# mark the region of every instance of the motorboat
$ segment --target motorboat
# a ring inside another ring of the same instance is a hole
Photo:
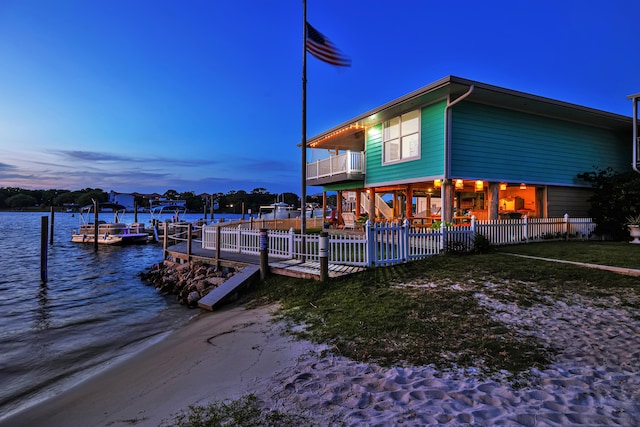
[[[150,211],[150,220],[153,238],[156,242],[161,240],[166,229],[169,235],[175,235],[177,230],[176,227],[186,224],[184,216],[187,212],[186,206],[179,204],[162,204],[151,207]]]
[[[295,218],[300,217],[300,210],[293,207],[294,206],[289,205],[284,202],[278,202],[268,205],[264,205],[260,206],[259,211],[259,217],[262,219],[280,219]]]
[[[145,231],[145,225],[140,223],[128,224],[124,223],[125,206],[114,203],[100,203],[98,206],[98,213],[103,212],[113,212],[113,222],[109,222],[101,220],[97,220],[98,232],[98,244],[115,245],[138,244],[146,243],[149,239],[149,233]],[[81,208],[79,212],[79,228],[72,231],[72,242],[81,243],[94,243],[95,239],[95,222],[96,214],[93,204]]]

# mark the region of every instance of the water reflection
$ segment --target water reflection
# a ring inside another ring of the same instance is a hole
[[[38,298],[38,307],[35,328],[37,330],[44,330],[49,329],[50,323],[50,311],[48,295],[48,285],[45,281],[40,284],[40,289],[37,296]]]

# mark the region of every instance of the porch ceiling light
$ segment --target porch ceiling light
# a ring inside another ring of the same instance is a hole
[[[464,188],[464,181],[461,179],[456,179],[455,182],[455,189],[457,189],[459,190]]]
[[[527,188],[526,184],[525,183],[521,183],[519,188],[521,189],[519,190],[526,190]]]
[[[481,180],[476,180],[475,185],[475,190],[478,191],[482,191],[484,187],[484,182]]]
[[[435,181],[434,179],[434,188],[438,189],[441,188],[442,182],[440,179],[436,179]]]
[[[500,183],[499,186],[499,190],[503,191],[507,189],[507,183]]]

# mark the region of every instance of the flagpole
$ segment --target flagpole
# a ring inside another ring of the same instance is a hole
[[[302,148],[302,167],[301,212],[301,234],[304,235],[306,230],[306,162],[307,164],[306,155],[307,134],[306,129],[306,93],[307,79],[306,60],[307,56],[306,52],[307,34],[307,15],[306,0],[303,0],[303,44],[302,49],[303,53],[302,72]]]

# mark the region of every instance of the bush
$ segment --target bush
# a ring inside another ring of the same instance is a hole
[[[473,247],[473,252],[480,254],[488,253],[492,250],[492,246],[490,240],[484,235],[479,233],[475,233],[472,241]]]
[[[589,199],[591,206],[589,213],[594,219],[596,223],[595,232],[602,235],[609,235],[615,240],[624,240],[628,238],[628,234],[625,223],[627,217],[640,215],[640,175],[634,172],[622,173],[615,173],[611,167],[603,170],[597,169],[593,172],[585,172],[577,177],[591,184],[594,191],[593,196]]]

